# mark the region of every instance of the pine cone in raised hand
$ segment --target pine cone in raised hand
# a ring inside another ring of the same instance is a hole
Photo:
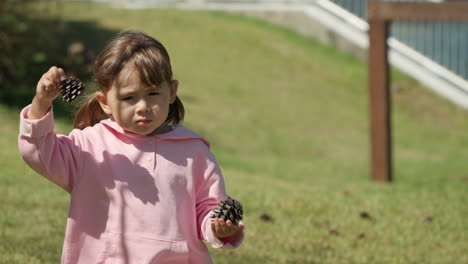
[[[60,82],[59,86],[62,98],[62,99],[68,103],[70,103],[84,91],[85,87],[85,86],[79,79],[72,77],[70,77]]]

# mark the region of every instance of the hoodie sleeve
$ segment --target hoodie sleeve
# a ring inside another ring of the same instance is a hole
[[[231,237],[220,239],[215,236],[211,228],[211,219],[210,217],[213,209],[218,206],[218,202],[227,198],[224,182],[220,169],[214,157],[210,152],[203,161],[199,160],[197,168],[198,172],[203,175],[202,183],[199,184],[196,196],[196,208],[198,227],[198,233],[201,239],[206,241],[211,244],[213,248],[235,248],[241,245],[244,238],[244,226],[241,221],[239,224],[241,228],[239,232]]]
[[[28,119],[29,110],[31,106],[27,106],[21,111],[20,122],[20,131],[18,141],[19,150],[25,162],[34,170],[41,175],[70,192],[73,188],[74,180],[78,174],[82,166],[82,159],[80,153],[79,141],[76,132],[72,132],[70,136],[56,135],[53,130],[54,128],[54,120],[52,107],[43,118],[36,120],[32,120]]]

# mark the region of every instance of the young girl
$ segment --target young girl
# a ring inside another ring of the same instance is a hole
[[[227,198],[222,175],[206,139],[180,124],[184,114],[184,108],[177,95],[178,81],[173,79],[169,56],[163,45],[157,40],[137,31],[129,31],[121,34],[107,45],[97,59],[94,74],[100,90],[78,111],[75,120],[75,129],[67,136],[55,134],[52,102],[59,94],[58,83],[66,77],[62,69],[53,67],[39,79],[32,104],[21,111],[19,148],[23,158],[31,168],[71,193],[71,201],[62,256],[62,263],[136,263],[141,264],[158,263],[212,263],[203,239],[216,248],[231,248],[239,246],[244,236],[244,226],[220,219],[210,219],[211,213],[219,201]],[[104,114],[110,117],[102,120]]]

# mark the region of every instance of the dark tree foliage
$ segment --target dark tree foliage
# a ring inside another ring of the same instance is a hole
[[[58,16],[53,16],[51,10],[60,10],[61,1],[57,0],[0,0],[0,104],[16,107],[21,107],[30,102],[34,94],[36,84],[43,73],[53,65],[66,68],[71,74],[73,67],[83,69],[83,67],[75,67],[79,64],[83,64],[83,54],[71,54],[75,57],[70,57],[68,53],[70,44],[65,38],[67,26]],[[75,44],[75,51],[82,52],[84,46],[80,43]],[[78,72],[76,75],[84,72]]]
[[[47,27],[44,20],[37,14],[42,14],[46,11],[44,7],[33,6],[29,3],[48,2],[52,2],[47,0],[0,0],[0,46],[2,51],[0,54],[0,83],[2,86],[16,84],[25,80],[29,79],[28,73],[34,68],[39,67],[46,61],[47,57],[45,47],[53,45],[51,38],[56,32],[54,28]],[[52,20],[46,23],[51,24]]]

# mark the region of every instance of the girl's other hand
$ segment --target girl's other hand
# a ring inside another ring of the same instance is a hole
[[[53,101],[60,93],[59,85],[62,80],[66,79],[66,77],[63,69],[52,66],[47,72],[43,74],[37,85],[36,89],[36,93],[33,99],[31,107],[29,113],[29,119],[39,119],[43,117],[47,112],[51,106]]]
[[[240,228],[239,226],[234,224],[229,220],[225,221],[224,219],[220,218],[216,218],[212,221],[211,226],[211,228],[214,234],[217,238],[224,238],[229,237],[239,232]]]

